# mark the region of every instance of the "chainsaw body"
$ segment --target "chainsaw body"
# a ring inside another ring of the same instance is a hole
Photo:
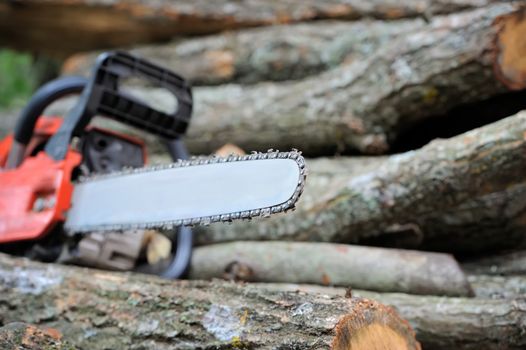
[[[190,160],[182,139],[188,126],[192,110],[192,96],[190,88],[180,76],[146,61],[121,52],[100,55],[89,78],[67,77],[52,81],[38,90],[23,111],[13,133],[0,143],[0,250],[40,260],[71,263],[123,270],[135,269],[171,278],[181,278],[188,269],[192,248],[192,226],[269,216],[293,209],[303,189],[306,175],[305,162],[299,151],[281,152],[272,150],[244,155],[200,157]],[[155,136],[166,147],[174,163],[146,167],[146,147],[141,140],[112,131],[94,127],[91,123],[94,116],[104,117]],[[157,86],[168,92],[163,101],[170,95],[175,107],[167,110],[136,97],[133,89],[126,89],[130,80],[141,80],[141,86]],[[77,104],[62,118],[41,118],[45,108],[59,98],[72,93],[80,94]]]
[[[146,146],[140,139],[110,130],[90,126],[91,119],[96,116],[103,116],[159,137],[161,142],[166,144],[173,159],[186,159],[188,155],[181,139],[188,125],[192,109],[192,97],[190,88],[181,76],[123,52],[113,52],[101,55],[95,64],[91,78],[69,77],[57,79],[39,89],[22,113],[14,132],[0,142],[0,249],[47,261],[58,259],[65,234],[62,228],[66,212],[70,207],[74,183],[79,177],[108,173],[126,168],[137,168],[146,165]],[[121,80],[131,77],[140,79],[170,91],[177,102],[177,109],[170,114],[155,109],[148,104],[131,96],[120,88]],[[191,230],[181,226],[174,237],[174,258],[159,274],[172,278],[182,277],[188,266],[192,247]],[[71,94],[80,94],[79,103],[64,117],[40,117],[46,107],[58,99]]]
[[[69,209],[73,187],[70,180],[76,177],[79,171],[85,175],[115,171],[130,167],[143,167],[146,163],[146,148],[142,140],[121,133],[94,127],[87,127],[78,150],[70,148],[63,159],[55,160],[42,151],[45,145],[60,128],[64,119],[60,117],[44,117],[38,119],[32,136],[26,148],[23,162],[16,168],[0,172],[0,223],[0,244],[24,241],[34,241],[42,239],[65,221],[64,213]],[[0,167],[5,168],[13,143],[13,134],[0,142]]]

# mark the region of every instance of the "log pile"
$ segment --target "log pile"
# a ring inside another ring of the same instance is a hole
[[[265,150],[270,146],[286,149],[296,147],[308,155],[320,155],[355,150],[371,154],[385,153],[403,130],[421,121],[444,114],[456,105],[480,101],[507,91],[526,87],[526,68],[518,57],[524,57],[526,45],[509,45],[505,43],[525,40],[520,34],[526,26],[526,22],[512,4],[506,3],[446,16],[438,16],[425,26],[420,19],[409,25],[399,27],[398,31],[374,27],[374,22],[367,31],[376,39],[379,48],[375,51],[370,38],[348,42],[334,49],[342,57],[334,59],[343,63],[323,73],[293,82],[281,83],[262,83],[254,86],[228,85],[211,88],[196,89],[196,117],[189,131],[187,141],[193,153],[208,153],[230,141],[247,150]],[[283,66],[285,71],[291,71],[284,58],[279,57],[281,47],[288,46],[285,38],[264,28],[247,39],[237,35],[231,42],[223,40],[215,52],[208,51],[197,57],[183,55],[182,59],[203,67],[202,73],[216,69],[219,75],[230,75],[234,82],[240,73],[236,65],[247,71],[274,71],[273,66]],[[303,53],[302,41],[310,40],[309,33],[295,35],[301,28],[292,27],[294,40]],[[274,41],[265,46],[255,45],[243,45],[243,40],[258,43],[262,32]],[[186,66],[176,66],[173,49],[162,61],[171,61],[170,66],[186,71]],[[338,28],[344,33],[352,33],[357,29],[355,24],[347,24],[347,28]],[[252,67],[242,56],[248,56],[262,66]],[[147,98],[159,100],[158,92],[149,90]],[[244,54],[228,48],[229,44],[250,52]],[[258,55],[269,56],[270,62],[259,62]],[[296,65],[295,54],[287,49],[287,53]],[[338,45],[337,39],[345,41],[345,35],[334,39],[332,45]],[[212,55],[213,65],[202,62]],[[310,66],[303,67],[300,60],[298,69],[309,71]],[[331,54],[321,47],[319,55]],[[347,59],[346,51],[356,55]],[[195,41],[191,47],[197,50]],[[190,66],[189,72],[196,70]]]
[[[23,322],[33,324],[54,335],[54,339],[75,344],[80,348],[101,349],[129,349],[132,343],[136,348],[237,347],[268,348],[275,346],[299,349],[326,348],[332,345],[333,349],[370,349],[375,337],[380,339],[379,349],[420,349],[411,328],[390,309],[372,300],[391,306],[413,326],[418,340],[424,349],[493,349],[497,348],[520,349],[526,346],[524,335],[526,312],[524,290],[499,296],[471,298],[424,296],[395,293],[377,293],[341,288],[291,284],[244,284],[215,281],[169,281],[137,274],[122,274],[53,265],[46,265],[0,255],[0,321],[12,327],[11,322]],[[496,288],[480,280],[476,285],[478,290]]]
[[[526,58],[526,6],[520,1],[476,0],[273,1],[207,1],[29,0],[0,3],[0,43],[64,59],[62,74],[86,74],[97,53],[107,48],[124,48],[162,64],[187,77],[194,86],[195,112],[186,141],[193,154],[210,154],[229,142],[235,151],[299,148],[307,156],[308,182],[296,211],[264,220],[195,228],[196,247],[187,281],[168,281],[133,273],[122,274],[31,262],[0,255],[0,332],[8,345],[17,341],[38,342],[52,348],[126,349],[163,348],[390,349],[521,349],[526,347]],[[167,103],[163,90],[135,85],[136,92],[159,105]],[[13,118],[1,118],[0,133],[11,128]],[[158,140],[148,139],[157,160]],[[59,103],[54,112],[67,110],[71,104]]]
[[[525,238],[522,219],[526,203],[522,174],[526,171],[526,112],[521,112],[506,119],[449,139],[437,140],[418,150],[378,159],[372,158],[366,166],[363,159],[335,159],[309,162],[309,186],[305,190],[305,196],[294,213],[259,222],[241,222],[226,226],[216,225],[203,229],[197,237],[200,243],[205,244],[241,239],[248,240],[264,239],[326,241],[349,243],[369,243],[376,242],[405,247],[422,247],[457,252],[471,252],[494,249],[496,245],[512,247],[524,243]],[[345,172],[346,167],[359,169]]]
[[[0,256],[0,320],[4,325],[16,320],[58,330],[60,336],[81,348],[95,349],[224,348],[271,348],[306,349],[319,348],[350,349],[367,349],[378,342],[378,349],[420,350],[411,327],[390,308],[369,299],[339,297],[330,299],[317,295],[275,291],[225,282],[210,282],[168,281],[156,278],[130,274],[119,274],[40,264]]]
[[[93,1],[41,0],[4,1],[0,6],[0,44],[14,46],[21,49],[52,53],[58,55],[66,55],[74,52],[136,44],[142,42],[156,42],[168,40],[176,36],[208,34],[228,30],[323,19],[357,20],[370,17],[390,20],[403,18],[428,16],[477,7],[483,4],[489,4],[495,0],[408,0],[399,5],[389,0],[364,1],[360,0],[333,0],[320,2],[315,0],[289,0],[281,3],[258,0],[243,2],[231,0],[222,0],[213,2],[185,0],[176,2],[168,0],[147,1],[143,0],[97,0]]]

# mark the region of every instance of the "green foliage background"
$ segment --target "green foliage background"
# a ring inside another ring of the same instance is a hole
[[[35,79],[33,73],[33,62],[31,55],[23,53],[19,53],[8,49],[0,49],[0,109],[22,105],[30,96],[35,86]]]

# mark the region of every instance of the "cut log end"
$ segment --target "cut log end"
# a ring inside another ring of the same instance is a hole
[[[496,20],[496,24],[499,28],[499,33],[496,39],[496,55],[494,63],[495,73],[498,79],[506,86],[511,89],[517,90],[526,88],[526,35],[526,7],[522,7],[521,9],[511,14],[505,15],[500,17]]]
[[[367,299],[359,299],[353,302],[352,313],[342,318],[338,323],[336,327],[336,334],[332,344],[332,350],[421,350],[420,344],[415,339],[415,335],[412,329],[407,322],[403,320],[389,307]]]

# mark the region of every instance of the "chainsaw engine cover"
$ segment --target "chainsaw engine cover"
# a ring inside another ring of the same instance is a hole
[[[37,240],[49,233],[58,222],[64,221],[66,212],[70,206],[70,200],[73,189],[71,179],[73,170],[80,164],[81,155],[71,150],[64,160],[57,162],[41,152],[36,156],[28,158],[19,168],[0,172],[0,243],[8,243],[27,240]]]

